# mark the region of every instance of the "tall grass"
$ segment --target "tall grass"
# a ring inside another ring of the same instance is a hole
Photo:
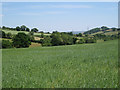
[[[3,69],[2,67],[3,73],[3,88],[54,88],[114,88],[118,87],[118,66],[118,54],[117,50],[118,48],[118,44],[117,40],[113,40],[115,41],[108,41],[100,43],[90,44],[74,45],[66,46],[46,47],[38,47],[23,49],[5,49],[2,51],[3,59]]]

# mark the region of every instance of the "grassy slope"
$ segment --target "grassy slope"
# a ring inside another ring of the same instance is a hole
[[[103,33],[105,32],[102,31],[98,31],[100,32],[93,33],[90,35],[101,34],[110,35],[114,35],[118,34],[118,31],[112,31]]]
[[[110,88],[117,87],[117,83],[118,81],[117,77],[118,73],[117,62],[118,56],[117,52],[118,46],[117,48],[118,43],[117,40],[113,40],[115,41],[109,41],[101,43],[90,44],[76,45],[65,46],[51,47],[37,47],[25,49],[5,49],[2,51],[3,57],[3,88],[14,87],[14,88],[25,87],[27,88],[34,87],[38,88],[43,87],[51,88],[56,87],[72,87],[87,87],[92,88],[97,87],[95,88],[105,87]]]
[[[22,31],[16,31],[8,30],[4,30],[0,29],[1,30],[5,32],[6,33],[17,34],[19,32],[23,32],[27,34],[30,32]],[[41,35],[41,33],[34,33],[34,35]],[[46,35],[51,35],[49,34],[43,34]]]

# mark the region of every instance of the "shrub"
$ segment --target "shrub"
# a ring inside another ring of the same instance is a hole
[[[28,34],[29,37],[31,42],[35,41],[34,40],[34,36],[32,35],[30,35]]]
[[[76,34],[77,37],[82,37],[82,33],[78,33],[80,34]]]
[[[81,44],[85,43],[85,40],[83,39],[81,39],[76,42],[77,44]]]
[[[11,33],[7,33],[6,36],[9,40],[10,39],[12,38],[12,34]]]
[[[31,41],[29,36],[24,33],[18,33],[13,39],[13,45],[17,48],[21,48],[24,47],[22,48],[29,47],[31,45]]]
[[[45,38],[40,40],[43,47],[44,46],[52,46],[51,39],[50,37],[45,37]]]
[[[73,44],[76,44],[76,42],[78,39],[74,37],[73,40]]]
[[[109,40],[109,39],[107,37],[102,40],[107,41]]]
[[[38,32],[38,29],[37,28],[33,28],[32,30],[31,28],[31,32]]]
[[[64,45],[70,45],[74,43],[73,40],[74,42],[73,36],[72,36],[67,33],[65,33],[53,32],[51,36],[52,40],[51,42],[53,46]]]
[[[27,34],[30,35],[34,35],[34,32],[31,31]]]
[[[18,25],[16,28],[17,31],[21,31],[21,29]]]
[[[12,48],[13,47],[12,42],[11,42],[8,40],[2,40],[2,48]]]
[[[62,44],[63,41],[59,32],[54,32],[54,34],[53,32],[51,36],[52,38],[51,42],[53,46],[63,45]]]
[[[26,31],[29,32],[31,30],[28,28],[26,28]]]
[[[44,34],[42,32],[40,37],[43,38],[44,38]]]
[[[2,31],[0,29],[0,38],[2,38]]]
[[[43,44],[44,43],[44,39],[40,39],[40,43]]]
[[[69,38],[67,34],[62,34],[61,36],[62,40],[61,45],[65,45],[69,44]]]
[[[85,38],[85,43],[96,43],[96,39],[92,38]]]
[[[69,35],[67,35],[68,39],[67,45],[72,45],[73,43],[73,37]]]

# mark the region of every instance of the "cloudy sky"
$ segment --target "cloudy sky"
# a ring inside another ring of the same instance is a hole
[[[33,28],[35,27],[39,29],[41,32],[41,30],[45,31],[49,31],[51,32],[56,30],[59,31],[83,31],[96,27],[104,26],[113,27],[117,27],[118,21],[118,3],[116,2],[76,2],[36,2],[12,2],[10,3],[6,2],[2,4],[2,20],[3,18],[2,24],[9,27],[14,27],[22,25],[25,25],[29,27],[29,28]]]

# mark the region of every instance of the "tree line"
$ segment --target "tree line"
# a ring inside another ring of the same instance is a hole
[[[31,42],[39,43],[43,46],[53,46],[68,45],[78,44],[91,43],[96,43],[97,40],[101,39],[105,41],[112,40],[120,38],[120,34],[119,33],[116,35],[110,35],[100,34],[96,34],[92,36],[90,36],[87,34],[78,33],[80,34],[74,34],[71,32],[62,32],[54,31],[49,35],[44,35],[44,33],[41,33],[41,35],[37,36],[41,38],[40,40],[35,40],[34,37],[34,32],[30,32],[27,34],[23,33],[25,32],[19,33],[17,35],[13,35],[10,33],[5,33],[3,30],[2,32],[2,38],[6,38],[11,39],[11,41],[7,40],[2,40],[2,48],[26,48],[30,46],[31,44]]]
[[[2,38],[11,38],[12,40],[13,41],[6,40],[2,40],[2,48],[14,48],[12,47],[19,48],[25,48],[30,46],[31,44],[31,42],[41,43],[42,46],[53,46],[68,45],[78,44],[87,43],[94,43],[97,41],[93,38],[87,38],[87,37],[83,39],[77,39],[77,37],[70,32],[60,32],[54,31],[51,35],[47,36],[43,34],[41,34],[41,37],[43,37],[39,40],[34,40],[34,37],[31,33],[27,34],[23,33],[25,32],[21,32],[16,35],[12,35],[12,37],[10,33],[10,35],[6,34],[3,30],[2,33]]]
[[[7,30],[20,31],[24,31],[31,32],[29,31],[33,32],[37,32],[40,31],[36,28],[33,28],[31,29],[24,25],[20,26],[18,26],[14,28],[12,28],[4,26],[0,27],[1,29],[6,30],[7,28]],[[42,30],[41,32],[43,32]]]

